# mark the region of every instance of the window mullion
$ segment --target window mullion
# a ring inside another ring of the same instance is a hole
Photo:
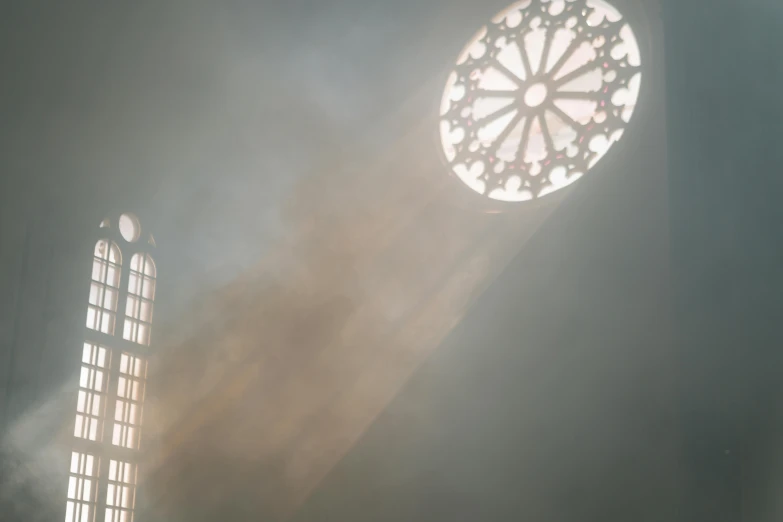
[[[107,373],[105,417],[104,417],[102,442],[100,446],[100,454],[101,458],[100,463],[99,483],[97,503],[97,510],[95,522],[104,522],[106,507],[106,498],[108,490],[108,484],[109,462],[113,453],[111,450],[111,436],[113,428],[117,395],[116,390],[119,372],[120,356],[121,351],[113,347],[106,346],[110,360],[109,368]]]
[[[145,253],[136,253],[138,267],[132,271],[133,256],[124,258],[113,238],[102,233],[94,252],[87,326],[85,330],[85,348],[92,346],[89,356],[83,353],[82,370],[87,372],[83,381],[81,372],[77,398],[77,414],[82,421],[80,433],[75,433],[73,458],[89,459],[79,463],[79,473],[70,472],[66,520],[81,521],[84,516],[91,522],[115,522],[119,520],[132,520],[135,504],[141,430],[141,422],[153,298],[146,299],[144,286],[150,280],[154,286],[155,271],[152,259]],[[125,326],[145,329],[143,332],[130,332],[125,340]],[[130,239],[122,232],[122,237],[128,242],[136,242],[136,234]],[[101,359],[100,354],[104,349],[107,360]],[[127,368],[122,372],[124,357]],[[104,376],[98,382],[98,371]],[[136,367],[143,364],[143,372]],[[118,437],[115,444],[115,426]],[[135,287],[130,288],[131,279]],[[84,400],[79,403],[80,394]]]
[[[109,464],[113,451],[111,451],[117,395],[117,388],[120,360],[122,351],[118,340],[122,338],[121,332],[124,326],[124,321],[128,279],[128,267],[126,262],[117,267],[120,271],[119,288],[116,289],[118,302],[116,307],[115,326],[113,334],[105,346],[110,355],[110,365],[107,377],[106,404],[101,448],[100,477],[97,504],[96,522],[104,522],[107,504]]]

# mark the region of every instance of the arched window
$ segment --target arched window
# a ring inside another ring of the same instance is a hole
[[[123,338],[140,344],[148,345],[149,341],[155,286],[156,269],[151,256],[147,254],[142,255],[137,253],[131,258],[126,311],[126,318],[123,333]]]
[[[110,335],[114,334],[118,301],[118,293],[120,282],[120,274],[122,262],[120,250],[116,243],[101,239],[95,245],[87,320],[87,327]]]
[[[100,223],[93,256],[92,271],[86,318],[85,341],[83,345],[74,424],[74,448],[70,463],[65,522],[132,522],[134,513],[144,398],[157,273],[152,254],[156,245],[150,233],[146,241],[140,241],[142,230],[137,217],[124,213],[116,219],[105,219]],[[123,266],[123,250],[131,262]]]

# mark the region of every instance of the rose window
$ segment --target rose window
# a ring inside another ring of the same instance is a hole
[[[634,34],[619,12],[603,0],[523,0],[501,12],[476,34],[460,56],[446,86],[441,105],[441,140],[445,156],[454,174],[472,190],[491,199],[516,202],[537,199],[573,183],[593,167],[620,138],[633,113],[639,93],[641,77],[640,53]]]

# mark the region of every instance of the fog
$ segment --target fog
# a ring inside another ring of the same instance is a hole
[[[0,520],[59,520],[64,507],[93,235],[102,218],[132,211],[157,242],[158,283],[135,520],[656,520],[763,521],[779,519],[779,368],[779,157],[780,8],[768,2],[617,2],[637,31],[645,72],[636,113],[622,141],[574,187],[529,205],[489,209],[447,172],[438,137],[438,106],[453,63],[480,23],[506,2],[300,0],[287,2],[25,3],[6,7],[0,25],[0,53],[4,74],[0,112],[0,365],[2,421]]]

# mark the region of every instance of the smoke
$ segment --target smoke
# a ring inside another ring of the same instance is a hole
[[[44,402],[31,408],[10,426],[0,444],[0,512],[5,520],[46,521],[61,519],[65,510],[64,494],[67,483],[67,472],[70,460],[70,433],[66,433],[63,428],[71,418],[65,415],[72,405],[68,398],[73,396],[76,383],[70,383],[51,396]]]
[[[147,510],[160,515],[172,506],[172,521],[190,514],[207,519],[240,497],[275,514],[291,508],[349,448],[418,364],[455,323],[492,274],[499,270],[516,240],[497,235],[498,219],[470,216],[443,203],[444,175],[430,135],[436,128],[424,113],[440,90],[438,51],[415,51],[416,62],[400,65],[416,44],[395,30],[420,13],[377,2],[368,15],[357,2],[343,2],[338,10],[316,6],[215,9],[204,5],[142,7],[115,14],[99,26],[112,28],[111,46],[101,53],[103,31],[86,31],[81,45],[92,49],[89,64],[101,73],[72,78],[72,90],[85,105],[50,132],[73,171],[81,170],[100,200],[149,201],[145,213],[158,243],[159,289],[142,438]],[[9,473],[8,499],[31,487],[50,498],[62,498],[67,460],[47,452],[49,428],[40,421],[54,411],[73,413],[57,396],[17,424],[5,448],[20,464]],[[398,63],[388,68],[377,59],[395,43]],[[433,33],[425,15],[412,23],[422,36]],[[72,121],[79,121],[79,132],[69,132]]]

